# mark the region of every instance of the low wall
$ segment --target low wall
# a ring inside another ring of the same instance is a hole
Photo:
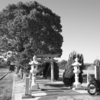
[[[83,81],[82,85],[87,86],[89,83],[89,76],[94,77],[96,77],[95,72],[95,70],[83,70],[83,75],[82,73],[83,77]],[[59,69],[59,77],[63,77],[63,72],[64,74],[65,69]]]

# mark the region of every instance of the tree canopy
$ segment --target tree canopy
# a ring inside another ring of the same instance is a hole
[[[62,28],[60,16],[59,16],[51,11],[50,9],[42,5],[35,1],[36,2],[28,2],[24,3],[20,2],[17,4],[10,4],[4,9],[0,12],[0,36],[5,37],[6,37],[7,45],[10,45],[6,47],[8,51],[9,50],[12,50],[20,53],[25,57],[26,55],[31,57],[35,54],[39,53],[40,54],[52,54],[59,53],[61,57],[62,52],[61,45],[62,47],[63,38],[61,34],[60,33],[62,32]]]

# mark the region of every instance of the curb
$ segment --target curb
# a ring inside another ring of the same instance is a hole
[[[12,86],[13,84],[12,89],[12,95],[11,100],[14,100],[14,91],[13,93],[14,89],[14,85],[15,77],[15,73],[13,76],[13,81]]]
[[[5,76],[9,74],[11,72],[8,72],[5,74],[1,77],[0,78],[1,81]]]

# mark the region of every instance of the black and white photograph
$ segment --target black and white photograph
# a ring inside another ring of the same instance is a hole
[[[99,45],[100,41],[100,0],[0,0],[0,100],[100,100],[100,49]]]

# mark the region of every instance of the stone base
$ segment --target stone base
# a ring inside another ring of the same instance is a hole
[[[34,96],[33,96],[30,94],[24,94],[22,97],[22,99],[34,98],[36,97]]]
[[[32,85],[31,91],[34,91],[39,90],[39,85],[37,84],[33,86]]]
[[[73,89],[81,89],[82,88],[80,83],[76,84],[75,82],[73,85]]]

